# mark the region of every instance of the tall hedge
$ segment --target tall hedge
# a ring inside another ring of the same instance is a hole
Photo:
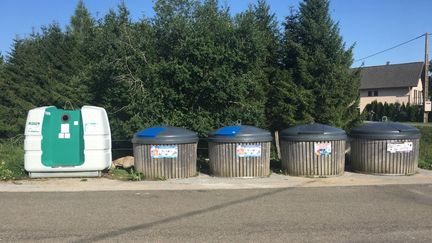
[[[301,3],[298,11],[288,16],[282,29],[265,0],[259,0],[240,13],[231,15],[228,7],[222,7],[217,0],[157,0],[154,4],[154,17],[142,16],[137,22],[131,19],[127,6],[123,3],[100,18],[93,17],[83,3],[79,2],[68,26],[63,30],[56,23],[50,24],[22,39],[17,39],[9,55],[0,59],[0,131],[0,137],[11,137],[22,133],[27,111],[34,107],[54,105],[60,108],[78,108],[86,104],[101,106],[107,109],[114,138],[128,138],[138,129],[158,124],[188,127],[203,136],[209,131],[221,126],[241,123],[277,130],[294,124],[315,121],[348,128],[358,121],[358,74],[350,72],[352,61],[352,47],[346,48],[336,24],[330,17],[328,0],[307,0]]]

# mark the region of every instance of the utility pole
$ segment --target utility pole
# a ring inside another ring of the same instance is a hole
[[[429,66],[428,47],[428,34],[426,31],[425,36],[425,60],[424,79],[424,95],[423,99],[424,111],[424,116],[423,121],[424,123],[428,123],[428,113],[430,110],[429,91],[429,81],[428,72]]]

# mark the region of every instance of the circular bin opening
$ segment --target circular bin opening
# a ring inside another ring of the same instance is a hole
[[[68,114],[64,114],[61,116],[61,120],[64,122],[65,122],[69,121],[70,117],[70,115]]]

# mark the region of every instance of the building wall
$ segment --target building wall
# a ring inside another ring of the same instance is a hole
[[[423,105],[423,88],[422,81],[420,78],[416,87],[389,88],[381,89],[368,89],[360,90],[360,111],[363,111],[366,105],[376,100],[378,102],[396,103],[397,102],[401,104],[403,103],[408,104],[414,104]],[[368,96],[368,91],[378,91],[378,96]]]
[[[411,104],[415,104],[422,105],[423,103],[423,88],[422,81],[420,78],[417,87],[412,87],[410,92],[409,95],[409,103]]]
[[[360,90],[360,111],[364,111],[363,110],[367,104],[371,103],[376,100],[377,102],[381,102],[394,103],[398,102],[402,104],[403,103],[408,103],[409,99],[409,94],[410,92],[407,86],[403,88],[397,88],[375,89],[370,89],[378,91],[378,96],[373,96],[369,97],[368,94],[368,90]]]

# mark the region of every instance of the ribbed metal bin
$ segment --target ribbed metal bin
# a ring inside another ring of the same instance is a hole
[[[236,154],[237,143],[217,143],[209,142],[209,153],[211,170],[214,175],[224,177],[261,177],[268,176],[270,172],[270,148],[271,144],[270,142],[262,143],[244,143],[244,145],[260,145],[262,153],[260,157],[238,157]]]
[[[197,146],[198,138],[195,133],[186,129],[175,127],[152,127],[136,133],[132,141],[133,145],[135,164],[136,171],[140,172],[147,178],[154,179],[163,177],[168,179],[173,178],[187,178],[195,175],[197,170],[196,166],[197,156]]]
[[[272,138],[270,132],[255,127],[242,125],[244,126],[228,126],[219,129],[209,135],[209,148],[210,168],[213,175],[223,177],[264,177],[270,175],[270,149]]]
[[[344,130],[321,124],[316,123],[314,124],[302,125],[286,129],[281,132],[281,153],[282,167],[289,175],[296,176],[326,176],[339,175],[343,174],[345,166],[345,152],[347,135]]]
[[[158,146],[156,145],[148,145],[134,144],[135,169],[143,174],[146,178],[158,178],[162,177],[169,178],[185,178],[190,177],[195,175],[197,171],[196,163],[197,159],[196,150],[197,152],[197,144],[177,144],[179,153],[177,158],[162,158],[158,159],[154,158],[151,158],[151,146]]]
[[[352,165],[354,170],[363,173],[386,175],[410,175],[416,173],[418,165],[420,132],[416,128],[406,125],[398,123],[385,122],[383,123],[370,123],[357,128],[352,129],[351,156]]]

